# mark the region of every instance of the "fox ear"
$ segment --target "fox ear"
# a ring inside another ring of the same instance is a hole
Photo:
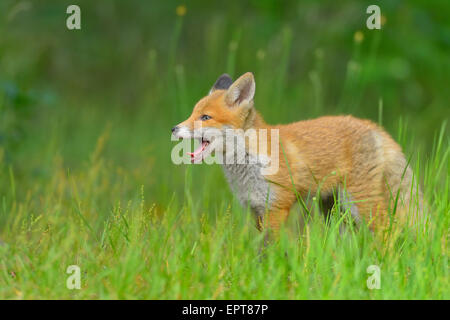
[[[230,87],[233,82],[231,77],[227,74],[222,74],[216,81],[211,89],[210,88],[209,94],[216,90],[226,90]]]
[[[247,72],[235,81],[230,87],[227,91],[225,95],[225,100],[227,104],[231,107],[246,103],[248,104],[253,101],[254,96],[255,92],[255,82],[253,74],[251,72]]]

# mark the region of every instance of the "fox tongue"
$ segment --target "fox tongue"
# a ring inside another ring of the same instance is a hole
[[[192,153],[186,153],[192,157],[190,158],[193,158],[200,154],[205,148],[207,144],[207,142],[206,141],[202,141],[201,145],[199,145],[199,147]]]

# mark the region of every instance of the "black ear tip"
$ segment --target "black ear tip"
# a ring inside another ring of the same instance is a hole
[[[217,84],[217,82],[221,82],[225,83],[226,82],[231,82],[232,84],[232,80],[231,76],[226,73],[225,73],[220,76],[219,77],[216,82]]]
[[[229,88],[233,82],[231,77],[228,74],[224,73],[218,78],[213,87],[212,90],[225,89],[225,90]]]

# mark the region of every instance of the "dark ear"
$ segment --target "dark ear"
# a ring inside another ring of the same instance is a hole
[[[210,90],[209,94],[216,90],[226,90],[230,87],[233,82],[231,78],[228,74],[222,74],[216,81],[212,88]]]
[[[225,100],[227,104],[231,107],[240,105],[245,104],[252,107],[251,101],[252,102],[254,97],[255,91],[255,82],[253,74],[251,72],[247,72],[235,81],[229,88],[225,94]]]

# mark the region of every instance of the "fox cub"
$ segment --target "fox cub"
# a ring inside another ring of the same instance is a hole
[[[209,155],[220,153],[232,155],[241,150],[241,161],[226,162],[222,164],[227,180],[243,206],[250,208],[256,219],[258,230],[267,229],[277,236],[281,224],[285,221],[293,204],[312,195],[317,196],[326,215],[339,198],[340,209],[350,212],[354,224],[367,223],[372,231],[386,230],[390,223],[391,213],[395,211],[395,221],[402,221],[411,224],[422,216],[422,195],[399,145],[381,127],[370,121],[358,119],[351,116],[327,116],[316,119],[280,125],[268,125],[254,107],[255,82],[253,74],[248,71],[234,82],[227,74],[220,76],[207,95],[196,104],[189,118],[171,129],[173,136],[179,139],[197,138],[200,142],[199,148],[190,154],[192,162],[200,162]],[[228,135],[235,137],[245,135],[241,148],[230,150],[228,138],[222,140],[217,137]],[[278,165],[277,169],[267,173],[260,169],[267,167],[268,160]],[[254,135],[246,135],[247,130],[253,130]],[[263,143],[268,145],[276,148],[262,148]],[[276,134],[261,133],[273,130]]]

